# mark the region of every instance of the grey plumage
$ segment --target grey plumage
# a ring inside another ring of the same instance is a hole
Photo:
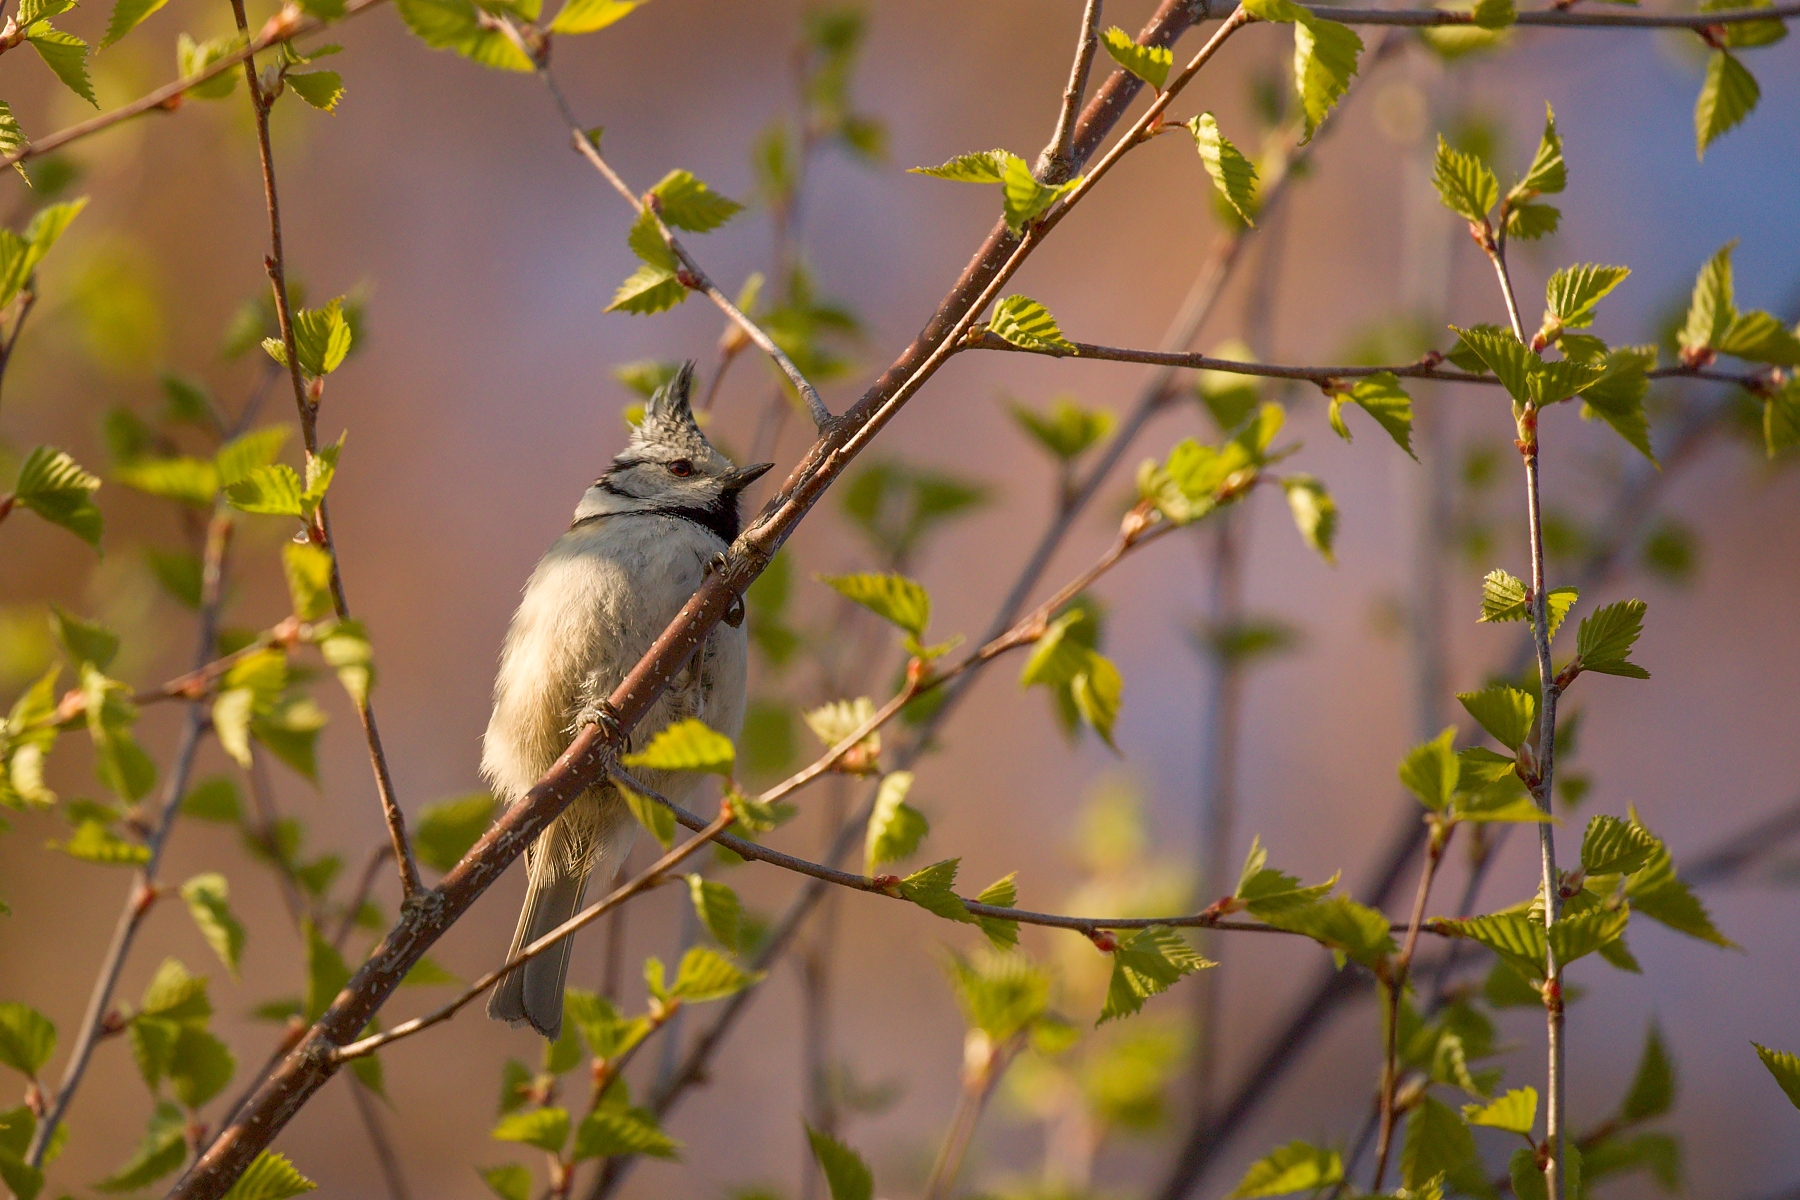
[[[653,396],[627,447],[583,495],[570,529],[553,544],[530,577],[506,638],[494,689],[494,709],[483,744],[482,773],[505,805],[519,801],[558,758],[701,583],[709,564],[737,536],[739,492],[769,465],[738,470],[705,439],[690,410],[691,362]],[[608,884],[635,837],[635,824],[616,789],[604,784],[578,796],[527,852],[528,892],[509,956],[574,915],[596,867]],[[639,746],[672,722],[694,716],[735,740],[743,719],[747,648],[744,630],[721,624],[635,727],[633,738]],[[490,997],[489,1016],[516,1024],[528,1022],[548,1039],[559,1036],[570,940],[506,975]],[[691,774],[647,772],[643,782],[680,804],[699,784]]]

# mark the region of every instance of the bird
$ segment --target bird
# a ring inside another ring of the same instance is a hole
[[[503,644],[494,687],[492,715],[483,739],[481,773],[503,805],[519,803],[588,723],[617,721],[607,699],[724,556],[740,530],[739,495],[774,464],[737,467],[708,441],[691,410],[694,364],[688,361],[653,393],[625,448],[582,495],[569,529],[552,544],[529,578]],[[526,851],[527,894],[507,958],[575,915],[596,869],[610,882],[634,840],[637,826],[617,786],[605,779],[574,799]],[[748,653],[741,607],[735,607],[736,621],[719,624],[632,730],[634,740],[647,740],[676,721],[694,717],[735,741],[743,723]],[[571,938],[507,973],[490,997],[488,1015],[516,1026],[527,1023],[548,1040],[560,1037]],[[678,804],[697,789],[699,775],[645,770],[640,782]]]

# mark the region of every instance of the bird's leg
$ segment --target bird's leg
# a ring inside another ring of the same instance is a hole
[[[619,713],[603,692],[603,683],[595,676],[589,676],[582,685],[583,704],[576,714],[569,731],[573,735],[578,735],[582,729],[589,725],[600,725],[606,733],[609,739],[616,744],[621,744],[627,753],[631,750],[630,736],[623,731]]]
[[[731,603],[723,619],[725,623],[733,628],[741,627],[745,619],[746,611],[743,595],[734,592]],[[723,573],[729,563],[728,555],[724,552],[717,552],[705,563],[703,575],[708,576],[717,573]]]

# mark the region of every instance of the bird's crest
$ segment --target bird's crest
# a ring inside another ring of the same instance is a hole
[[[632,439],[634,444],[651,443],[689,452],[692,457],[702,458],[712,451],[711,445],[699,427],[691,407],[691,394],[695,365],[691,360],[682,364],[671,378],[654,393],[646,405],[643,418],[634,431]]]

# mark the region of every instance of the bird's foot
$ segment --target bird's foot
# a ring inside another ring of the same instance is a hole
[[[574,723],[575,733],[589,725],[600,725],[609,741],[621,745],[627,753],[631,750],[630,736],[624,733],[620,715],[609,700],[601,699],[584,707],[577,713]]]
[[[726,624],[733,628],[741,627],[746,617],[745,603],[742,595],[734,592],[729,606],[723,619]],[[729,564],[729,556],[724,552],[717,552],[705,563],[703,575],[723,574]]]

